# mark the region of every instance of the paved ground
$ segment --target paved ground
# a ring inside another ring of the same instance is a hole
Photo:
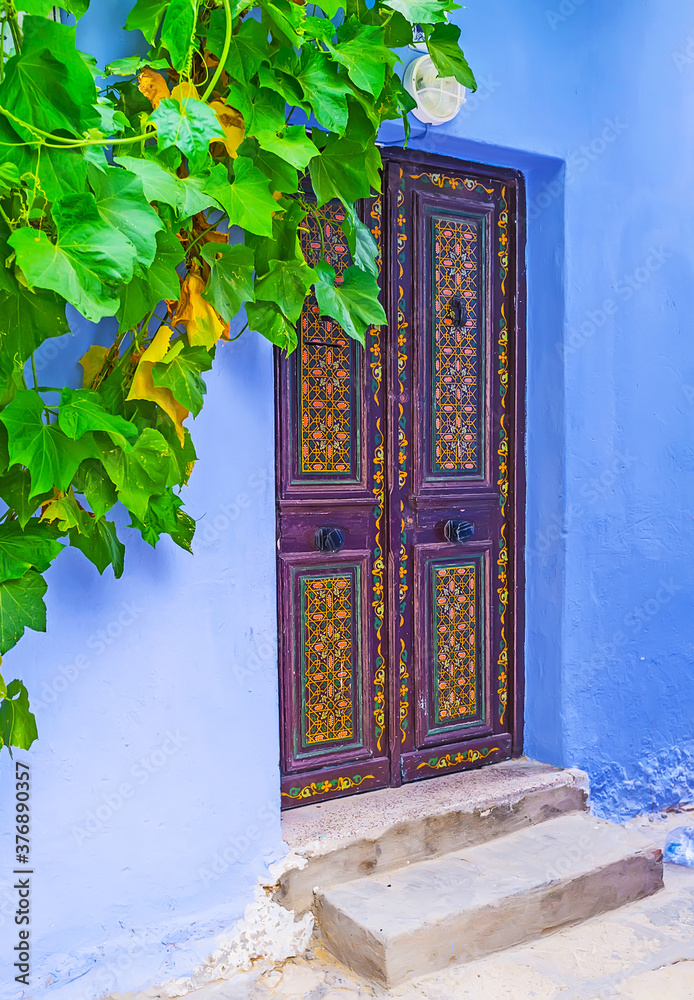
[[[694,869],[667,865],[665,890],[648,899],[530,944],[437,974],[422,977],[388,992],[367,984],[336,964],[330,955],[319,947],[302,959],[291,960],[280,967],[214,984],[189,995],[187,1000],[354,1000],[361,997],[382,1000],[694,1000]],[[694,812],[650,820],[641,818],[630,824],[662,843],[671,827],[694,824]]]

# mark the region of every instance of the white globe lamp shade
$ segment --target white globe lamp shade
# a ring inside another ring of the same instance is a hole
[[[430,57],[426,55],[416,59],[409,63],[404,73],[403,84],[405,88],[417,102],[417,106],[412,113],[421,122],[432,125],[439,125],[451,121],[458,113],[462,105],[466,103],[465,88],[453,77],[442,78],[437,75],[437,71]]]

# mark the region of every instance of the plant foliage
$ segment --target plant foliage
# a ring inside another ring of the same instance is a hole
[[[459,5],[448,0],[323,0],[323,9],[290,0],[137,0],[124,26],[132,31],[133,52],[149,49],[100,69],[77,45],[76,28],[50,19],[52,4],[39,0],[4,0],[0,5],[0,494],[0,655],[14,647],[26,629],[46,630],[45,571],[67,546],[75,547],[102,572],[123,573],[124,548],[112,516],[118,504],[130,513],[130,525],[152,546],[165,534],[189,551],[195,528],[179,497],[197,458],[187,424],[203,407],[205,374],[244,304],[251,327],[288,353],[297,346],[296,325],[305,297],[312,289],[321,310],[363,344],[367,326],[385,322],[375,277],[375,246],[355,204],[379,185],[378,127],[387,119],[404,118],[414,105],[396,75],[397,47],[412,42],[412,23],[421,24],[438,69],[474,89],[475,81],[458,45],[459,30],[445,16]],[[39,385],[34,353],[46,339],[67,335],[66,303],[91,322],[116,317],[111,346],[92,346],[80,361],[84,375],[81,388]],[[307,266],[298,237],[308,215],[318,216],[331,198],[345,203],[344,232],[355,262],[338,285],[327,261]],[[0,745],[28,748],[37,733],[26,690],[17,679],[7,686],[0,677]],[[63,0],[62,9],[80,17],[88,0]]]

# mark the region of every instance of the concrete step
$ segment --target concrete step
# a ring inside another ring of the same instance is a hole
[[[662,887],[662,851],[639,834],[583,813],[571,813],[485,843],[380,875],[363,878],[332,889],[316,889],[316,915],[323,942],[341,962],[360,975],[389,988],[417,975],[432,972],[528,941],[651,894]]]
[[[282,835],[297,859],[297,866],[283,874],[275,899],[300,915],[312,905],[314,887],[333,887],[365,875],[385,873],[404,865],[444,855],[556,817],[587,809],[587,775],[577,770],[563,770],[522,758],[469,771],[303,807],[283,814]]]

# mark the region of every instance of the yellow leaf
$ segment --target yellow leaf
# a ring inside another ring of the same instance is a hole
[[[183,281],[180,300],[178,310],[174,319],[174,324],[180,322],[185,323],[190,346],[205,346],[208,350],[221,338],[228,337],[228,325],[224,324],[215,310],[201,295],[206,285],[198,272],[191,271]]]
[[[141,72],[138,79],[138,88],[149,101],[154,109],[157,108],[161,100],[170,96],[169,88],[163,76],[146,66]]]
[[[167,414],[175,425],[176,431],[182,446],[184,445],[184,431],[182,423],[189,415],[189,411],[176,400],[171,390],[167,388],[155,386],[153,382],[152,369],[155,363],[162,361],[168,351],[172,333],[170,329],[162,326],[155,336],[152,342],[142,356],[134,375],[133,382],[127,399],[140,399],[153,401],[159,405]]]
[[[185,99],[192,98],[199,99],[199,95],[196,87],[191,83],[187,81],[181,81],[171,92],[171,96],[180,102]]]
[[[223,142],[230,157],[237,158],[237,149],[244,140],[245,132],[243,117],[234,109],[220,101],[212,101],[209,105],[215,113],[217,119],[225,134]]]
[[[79,362],[83,369],[83,375],[82,384],[83,388],[91,388],[96,377],[102,369],[109,348],[98,345],[92,345]]]

